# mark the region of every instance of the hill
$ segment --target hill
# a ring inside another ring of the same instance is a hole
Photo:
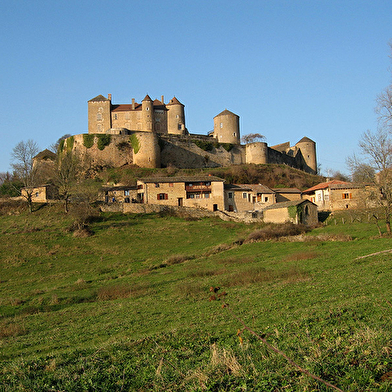
[[[333,223],[289,240],[257,241],[264,234],[277,235],[277,226],[248,225],[212,219],[193,220],[171,216],[102,214],[89,221],[92,236],[83,238],[72,235],[72,215],[65,215],[55,206],[42,208],[31,215],[20,209],[0,215],[0,301],[1,309],[0,326],[1,362],[0,383],[2,391],[105,391],[237,391],[330,390],[324,384],[309,377],[277,353],[268,349],[260,339],[264,338],[303,368],[345,391],[388,391],[392,385],[388,372],[392,371],[391,265],[389,253],[371,254],[392,248],[391,238],[377,238],[377,228],[367,222],[345,219],[346,225],[335,215]],[[258,338],[247,330],[241,320],[261,337]],[[278,228],[287,234],[288,226]]]

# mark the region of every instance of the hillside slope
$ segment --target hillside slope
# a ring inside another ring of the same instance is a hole
[[[210,391],[329,391],[324,384],[309,377],[246,330],[237,316],[250,328],[308,371],[346,391],[389,391],[392,385],[388,372],[392,371],[392,322],[390,305],[392,264],[388,252],[357,259],[392,247],[391,238],[376,238],[377,227],[366,222],[338,223],[317,229],[305,236],[309,241],[253,241],[260,225],[226,222],[211,218],[192,220],[172,216],[103,214],[90,221],[91,237],[77,237],[71,232],[73,216],[63,214],[59,206],[49,206],[30,214],[23,210],[9,211],[0,217],[0,348],[0,390],[5,391]]]

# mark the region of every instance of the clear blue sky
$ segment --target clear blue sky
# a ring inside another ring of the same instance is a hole
[[[368,129],[376,130],[375,98],[391,81],[391,65],[389,41],[392,37],[392,0],[282,0],[236,1],[192,0],[150,1],[54,0],[46,1],[14,0],[0,3],[0,92],[0,172],[10,170],[12,148],[20,141],[34,139],[43,150],[65,134],[79,134],[87,131],[87,101],[98,95],[112,93],[112,103],[130,103],[133,96],[139,103],[147,93],[154,99],[164,95],[166,102],[175,95],[185,106],[187,128],[192,133],[205,134],[213,128],[213,117],[226,108],[240,116],[241,135],[258,132],[265,135],[269,145],[290,141],[293,145],[305,135],[317,143],[318,160],[325,175],[329,169],[348,172],[344,159],[355,151],[361,134]]]

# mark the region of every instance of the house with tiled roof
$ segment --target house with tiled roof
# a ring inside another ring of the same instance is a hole
[[[137,180],[138,202],[146,204],[164,205],[171,206],[201,208],[212,211],[224,210],[224,179],[214,176],[202,176],[176,177],[151,177]]]
[[[274,191],[268,187],[261,184],[225,184],[224,188],[225,198],[225,209],[230,212],[239,212],[261,210],[267,206],[276,203],[276,196]]]
[[[332,180],[326,182],[320,183],[302,192],[303,197],[315,203],[320,211],[331,211],[347,209],[360,208],[365,207],[366,195],[366,188],[363,184],[358,184],[337,180]]]

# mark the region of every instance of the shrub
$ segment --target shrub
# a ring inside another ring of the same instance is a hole
[[[74,144],[74,137],[72,136],[70,137],[67,139],[66,138],[67,142],[67,151],[70,152],[72,151]]]
[[[228,143],[221,143],[220,145],[227,151],[229,152],[230,151],[234,148],[234,144]]]
[[[205,151],[212,151],[214,148],[214,143],[207,141],[194,139],[194,140],[191,141],[201,149]]]
[[[128,142],[124,141],[122,142],[121,142],[117,144],[117,148],[121,151],[126,151],[130,148],[130,144]]]
[[[185,262],[185,261],[193,259],[195,257],[192,255],[182,255],[176,254],[178,255],[172,255],[166,260],[164,264],[169,265],[179,264]]]
[[[62,139],[59,143],[58,150],[58,152],[62,152],[64,148],[65,140],[66,139]]]
[[[272,239],[277,239],[282,237],[299,235],[306,232],[310,230],[310,229],[303,225],[297,225],[290,223],[284,224],[274,224],[268,225],[259,230],[253,232],[249,235],[245,241],[245,243],[253,242],[258,241],[264,241]]]
[[[92,147],[94,143],[95,135],[93,134],[84,134],[83,137],[83,144],[86,148],[90,148]]]
[[[97,146],[99,150],[104,150],[104,148],[110,144],[111,140],[111,135],[107,134],[99,134],[98,136],[97,134],[98,140]]]
[[[137,134],[131,134],[129,138],[130,142],[135,154],[137,154],[139,152],[140,148],[140,143],[136,135]]]

